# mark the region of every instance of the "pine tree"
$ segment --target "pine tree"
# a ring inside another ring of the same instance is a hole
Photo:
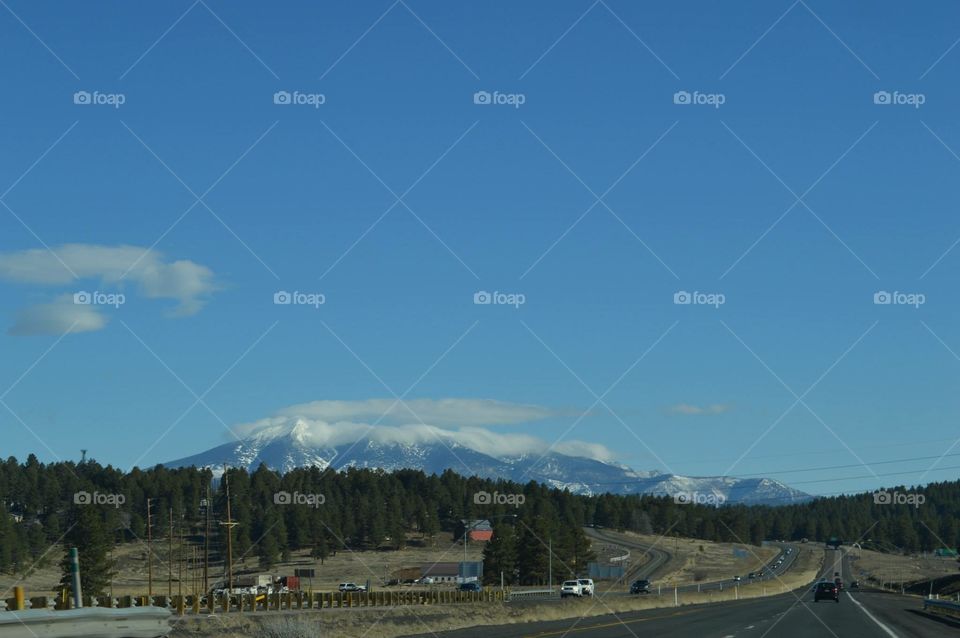
[[[517,540],[514,525],[502,523],[494,526],[494,533],[492,538],[483,549],[484,573],[484,584],[499,584],[502,573],[504,583],[508,585],[515,584],[517,577]]]
[[[79,559],[81,588],[84,595],[101,596],[107,592],[115,572],[112,569],[109,553],[113,546],[113,540],[104,523],[104,517],[100,507],[93,505],[76,505],[72,508],[69,531],[64,539],[65,555],[61,563],[62,578],[60,582],[61,587],[72,591],[72,575],[69,548],[74,547],[78,549]]]

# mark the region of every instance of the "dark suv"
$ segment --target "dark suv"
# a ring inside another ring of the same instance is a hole
[[[822,599],[834,600],[835,602],[839,602],[839,589],[835,583],[827,582],[819,582],[815,588],[814,597],[814,602],[818,602]]]
[[[637,580],[632,583],[630,589],[630,594],[643,594],[650,593],[650,584],[649,580],[641,579],[642,580]]]

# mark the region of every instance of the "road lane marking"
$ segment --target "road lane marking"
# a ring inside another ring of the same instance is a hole
[[[620,620],[601,624],[577,627],[566,630],[562,630],[543,632],[529,635],[525,638],[542,638],[548,636],[563,635],[585,631],[620,626],[625,626],[629,624],[658,620],[707,611],[706,609],[697,609],[677,612],[661,616],[646,618]]]
[[[899,636],[890,628],[879,620],[861,603],[848,592],[846,592],[848,598],[860,608],[866,615],[872,621],[883,630],[886,634],[892,638],[899,638]]]

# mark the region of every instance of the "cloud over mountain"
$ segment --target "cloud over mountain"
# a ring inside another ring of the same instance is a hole
[[[460,445],[496,458],[514,457],[532,454],[541,455],[551,450],[559,453],[605,461],[613,459],[614,453],[603,445],[575,440],[565,440],[557,443],[524,433],[497,431],[484,426],[516,425],[570,413],[537,405],[512,403],[486,399],[460,398],[420,399],[398,402],[394,399],[372,399],[360,401],[316,401],[283,408],[274,416],[239,426],[234,430],[244,438],[270,437],[295,429],[306,444],[316,447],[339,447],[363,439],[385,444],[411,446],[441,443],[449,446]]]

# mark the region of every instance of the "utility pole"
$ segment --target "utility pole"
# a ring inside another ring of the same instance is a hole
[[[153,499],[147,498],[147,532],[148,538],[147,542],[148,558],[148,596],[151,600],[148,604],[152,605],[152,590],[153,580],[152,557],[152,540],[151,507],[151,503]]]
[[[168,546],[168,598],[172,598],[172,576],[173,572],[172,568],[173,564],[173,538],[174,534],[173,519],[173,510],[172,506],[169,510],[169,523]]]
[[[209,557],[210,516],[211,500],[210,487],[208,482],[206,493],[207,494],[205,512],[204,554],[203,577],[203,592],[209,591],[208,575]]]
[[[228,591],[232,591],[233,587],[232,543],[232,528],[238,524],[232,520],[231,509],[228,474],[226,464],[224,464],[224,477],[226,501],[226,508],[227,520],[219,524],[227,527],[227,560],[225,566],[227,570],[227,583]]]
[[[183,593],[183,579],[184,557],[184,550],[183,543],[184,539],[183,534],[183,524],[184,516],[182,511],[181,513],[179,533],[178,562],[178,594],[182,599]]]

